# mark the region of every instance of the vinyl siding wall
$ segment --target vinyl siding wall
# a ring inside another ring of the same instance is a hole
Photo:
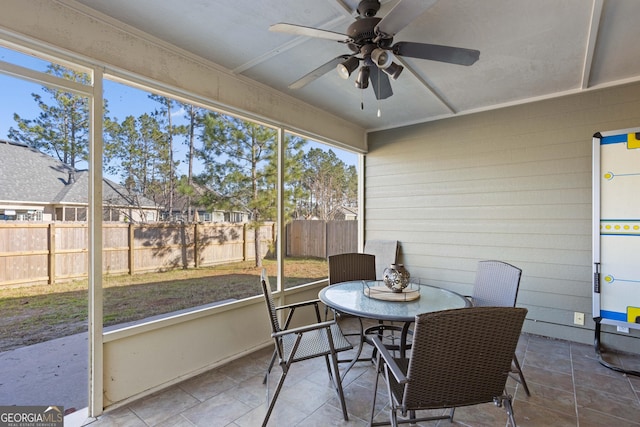
[[[477,262],[484,259],[499,259],[513,264],[524,270],[517,304],[529,309],[525,332],[587,343],[593,343],[595,325],[592,319],[592,137],[595,132],[640,126],[640,83],[521,105],[369,134],[365,173],[365,239],[398,239],[401,244],[401,258],[412,275],[424,282],[467,294],[471,293]],[[627,335],[614,333],[615,329],[604,325],[603,343],[613,348],[640,353],[640,335],[636,329]],[[575,311],[586,313],[586,326],[573,325]]]

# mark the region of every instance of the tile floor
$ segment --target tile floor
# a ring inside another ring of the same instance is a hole
[[[517,424],[522,427],[577,426],[582,427],[623,426],[640,426],[640,377],[630,376],[608,369],[598,363],[592,346],[523,334],[519,343],[518,355],[532,395],[528,398],[520,385],[509,379],[508,390],[514,397],[514,411]],[[145,426],[228,426],[237,427],[260,426],[265,412],[266,386],[261,383],[272,349],[265,349],[123,407],[106,413],[90,426],[99,427],[124,426],[130,427]],[[374,368],[367,362],[358,362],[343,381],[350,421],[344,421],[335,392],[330,386],[323,359],[296,363],[289,374],[268,425],[281,427],[294,426],[366,426],[369,418],[374,378]],[[453,425],[470,426],[504,426],[507,422],[505,411],[490,404],[456,409]],[[630,370],[640,371],[640,355],[606,355],[609,361]],[[376,403],[376,421],[389,420],[384,406],[388,399],[383,385]],[[269,383],[272,389],[277,382],[281,369],[276,366],[271,375]],[[452,424],[446,420],[418,424],[422,426],[446,426]],[[348,329],[355,325],[354,319],[348,319],[342,329]]]

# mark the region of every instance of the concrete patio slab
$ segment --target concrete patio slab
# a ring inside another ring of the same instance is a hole
[[[8,351],[0,353],[0,405],[62,405],[65,410],[86,408],[88,396],[88,333],[82,333]]]

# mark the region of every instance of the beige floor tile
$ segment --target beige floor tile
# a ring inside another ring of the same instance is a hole
[[[612,416],[588,409],[582,409],[579,413],[579,417],[580,427],[601,427],[605,426],[626,427],[635,427],[640,425],[640,420],[636,420],[637,422],[622,419]]]
[[[578,425],[575,410],[569,413],[557,412],[544,406],[535,405],[527,402],[518,401],[514,407],[515,417],[518,427],[575,427]]]
[[[239,384],[239,381],[233,379],[226,375],[223,369],[215,369],[179,384],[179,387],[202,402],[212,397],[229,390]]]
[[[629,394],[611,394],[598,389],[585,388],[576,386],[576,397],[578,410],[587,409],[593,410],[630,421],[637,422],[640,418],[640,406],[635,395],[629,399]]]
[[[172,387],[164,391],[159,392],[130,405],[130,409],[141,419],[148,425],[155,425],[184,411],[200,403],[196,398],[187,393],[179,387]]]
[[[225,426],[241,417],[252,409],[254,409],[236,399],[228,393],[224,393],[213,397],[183,412],[184,417],[195,426],[210,427]]]
[[[132,411],[128,408],[120,408],[109,412],[98,418],[98,420],[91,424],[91,426],[100,427],[143,427],[147,425]]]

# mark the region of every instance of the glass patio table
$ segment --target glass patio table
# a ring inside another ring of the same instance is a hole
[[[406,288],[409,292],[407,300],[388,300],[371,297],[374,293],[373,289],[384,287],[384,283],[380,281],[369,281],[357,280],[338,283],[323,288],[319,293],[319,300],[331,309],[357,317],[360,321],[360,332],[361,338],[356,357],[352,360],[345,373],[353,366],[360,356],[365,338],[365,334],[362,324],[362,318],[383,321],[401,322],[403,325],[401,330],[400,343],[405,343],[410,325],[414,322],[416,314],[467,307],[471,305],[468,299],[461,295],[451,291],[433,286],[412,283]]]

